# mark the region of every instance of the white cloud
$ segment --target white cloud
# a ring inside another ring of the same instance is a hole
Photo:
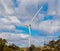
[[[8,44],[12,44],[13,43],[19,46],[24,45],[23,44],[25,45],[25,43],[27,47],[28,43],[28,35],[26,34],[27,35],[23,34],[19,33],[21,34],[17,34],[6,32],[2,33],[0,33],[0,38],[6,39],[8,42]],[[18,42],[18,43],[17,44],[17,42]],[[20,44],[21,44],[21,45],[20,45]]]
[[[0,20],[0,31],[3,30],[1,31],[5,30],[9,31],[7,30],[12,31],[12,30],[15,31],[16,29],[15,25],[20,25],[21,24],[19,20],[16,16],[4,16],[6,17],[1,17]]]
[[[19,2],[19,7],[16,9],[14,9],[14,2],[13,4],[12,0],[9,0],[7,3],[7,0],[4,1],[2,0],[0,1],[4,8],[5,8],[5,12],[7,12],[7,16],[9,14],[13,15],[11,14],[15,15],[16,14],[20,15],[18,14],[23,15],[28,15],[28,13],[26,9],[26,7],[28,7],[30,5],[34,4],[36,6],[35,10],[37,8],[39,1],[41,3],[48,2],[48,13],[54,15],[56,14],[56,10],[58,11],[58,15],[60,13],[59,9],[60,7],[59,6],[60,4],[59,3],[60,1],[59,0],[55,1],[57,0],[23,0],[25,1],[21,0],[17,0],[18,4]],[[29,4],[29,5],[28,6],[28,4]],[[57,6],[57,9],[56,8]],[[29,14],[30,14],[30,13],[29,12]]]
[[[11,23],[16,24],[20,24],[20,23],[19,19],[15,16],[7,16],[3,18],[1,17],[0,21],[3,23],[10,24],[8,23],[13,24]]]
[[[3,6],[5,10],[5,13],[8,14],[12,14],[13,12],[13,10],[7,6],[7,2],[4,2],[7,0],[3,1],[5,0],[1,0],[0,2]]]
[[[11,23],[20,24],[20,23],[19,19],[15,16],[8,16],[8,20],[9,19]]]
[[[60,4],[59,4],[59,1],[57,1],[58,3],[56,5],[55,2],[56,2],[55,0],[52,0],[52,1],[51,0],[37,0],[35,1],[35,0],[25,0],[23,1],[23,0],[17,0],[17,2],[19,1],[19,6],[17,7],[17,9],[14,9],[14,6],[13,5],[15,4],[12,2],[12,0],[10,0],[7,2],[7,0],[5,0],[4,1],[2,0],[0,2],[1,3],[1,10],[2,10],[2,6],[4,9],[3,8],[4,12],[2,11],[1,12],[3,12],[3,13],[1,13],[2,14],[2,16],[7,16],[5,18],[2,18],[0,20],[0,22],[5,24],[12,24],[13,25],[15,24],[15,25],[19,25],[20,26],[21,24],[28,24],[32,17],[34,17],[30,14],[30,12],[28,13],[28,11],[26,10],[26,7],[27,7],[33,4],[34,6],[36,6],[35,8],[36,10],[37,7],[39,2],[41,3],[48,2],[48,12],[47,12],[49,15],[56,15],[56,11],[58,11],[58,14],[59,14],[59,11],[58,10],[59,10],[60,7],[59,6]],[[40,14],[39,12],[38,17],[37,16],[33,23],[32,23],[32,28],[34,28],[37,29],[38,28],[38,24],[35,23],[35,21],[37,21],[37,20],[43,20],[44,17],[45,15],[44,14]],[[21,20],[24,20],[24,23],[21,22]],[[57,6],[57,9],[56,9],[56,6]],[[30,8],[30,9],[32,9]],[[5,13],[3,14],[3,13]],[[12,15],[14,15],[12,16]],[[49,25],[51,25],[49,24]],[[49,29],[51,29],[49,28]],[[34,11],[34,10],[33,10]],[[34,13],[33,13],[34,14]],[[43,22],[44,22],[44,21]],[[54,29],[54,28],[53,29]]]
[[[14,10],[14,5],[13,7],[14,3],[13,4],[12,0],[9,0],[7,3],[7,0],[2,1],[4,0],[2,0],[0,1],[1,5],[1,10],[2,10],[2,7],[5,9],[3,9],[4,11],[4,13],[5,14],[1,13],[2,15],[3,16],[8,16],[4,18],[2,18],[1,17],[0,22],[6,24],[10,24],[14,25],[15,24],[21,26],[19,25],[26,23],[24,24],[28,24],[32,17],[34,17],[29,13],[31,12],[28,13],[27,9],[26,11],[26,7],[27,7],[33,4],[35,7],[36,5],[35,10],[37,8],[39,1],[41,3],[48,2],[48,12],[46,12],[50,15],[56,15],[56,12],[57,10],[59,15],[59,11],[58,11],[60,7],[58,6],[60,5],[58,0],[57,2],[59,3],[55,4],[56,1],[54,0],[50,1],[52,0],[35,0],[37,1],[33,0],[23,0],[25,1],[22,0],[17,0],[17,3],[19,1],[19,5],[16,10],[15,8]],[[36,28],[38,28],[38,24],[35,23],[35,21],[39,20],[43,20],[44,16],[46,15],[42,14],[40,14],[39,12],[38,17],[37,16],[35,20],[32,24],[32,28],[38,29]],[[21,22],[21,20],[24,20],[24,23]],[[57,7],[57,8],[56,9],[56,7]],[[31,9],[31,8],[30,7],[30,9]],[[33,9],[33,11],[34,11],[34,10]],[[3,11],[1,11],[2,12],[3,12]],[[33,14],[34,14],[34,13],[33,12]],[[13,16],[12,17],[12,15],[13,15]],[[44,22],[45,21],[43,21],[43,22]],[[50,25],[50,24],[49,23],[49,25]],[[49,27],[49,29],[50,29],[50,28]],[[53,29],[54,29],[54,28],[53,27]]]
[[[28,41],[29,35],[27,34],[23,34],[19,33],[21,34],[17,34],[6,32],[2,33],[0,33],[0,38],[6,39],[8,42],[8,44],[12,44],[13,43],[21,47],[22,47],[23,44],[23,47],[27,47],[28,45]],[[39,46],[39,44],[37,44],[42,42],[43,43],[44,42],[44,38],[41,37],[41,40],[39,37],[39,39],[35,37],[31,37],[31,44],[35,44],[35,45]],[[37,41],[37,39],[38,39],[38,40]],[[18,43],[17,44],[17,42],[18,42]]]
[[[38,7],[38,4],[40,4],[41,7],[41,4],[45,3],[45,2],[48,3],[48,11],[47,11],[47,15],[57,15],[54,17],[55,20],[53,20],[51,21],[51,20],[46,20],[45,22],[43,19],[44,19],[44,16],[47,16],[45,14],[42,14],[40,13],[38,15],[35,20],[32,22],[32,29],[38,29],[47,32],[47,33],[54,33],[54,32],[57,32],[58,30],[60,30],[60,23],[59,23],[58,19],[60,20],[59,18],[60,18],[59,14],[60,15],[60,11],[59,10],[60,10],[60,1],[59,0],[57,0],[57,3],[56,0],[25,0],[23,1],[23,0],[17,0],[18,3],[19,5],[18,6],[16,9],[13,2],[12,2],[12,0],[7,1],[7,0],[0,0],[0,30],[9,30],[9,31],[16,31],[20,33],[19,30],[16,30],[16,28],[15,25],[17,25],[19,26],[23,24],[28,24],[31,19],[37,10],[38,8],[37,7]],[[13,40],[15,40],[15,38],[18,38],[18,41],[17,42],[21,39],[17,37],[26,38],[28,35],[24,35],[24,34],[17,34],[15,35],[15,34],[12,34],[12,35],[11,34],[7,34],[7,36],[5,34],[4,35],[0,34],[1,36],[0,37],[2,36],[2,37],[4,37],[8,39],[9,36],[9,38],[12,37]],[[38,19],[40,22],[38,23]],[[34,6],[31,8],[32,5]],[[28,8],[27,10],[26,8]],[[56,11],[58,12],[56,13]],[[34,41],[32,40],[32,41]],[[31,12],[32,11],[32,12]],[[59,16],[59,17],[58,16]],[[58,19],[57,18],[58,18]],[[15,32],[16,33],[16,32]]]
[[[0,21],[3,23],[8,24],[9,22],[10,21],[6,18],[0,18]]]
[[[5,33],[0,33],[0,38],[6,39],[8,42],[8,44],[12,44],[13,43],[17,45],[18,46],[23,47],[27,47],[28,45],[28,41],[29,35],[27,34],[20,34],[22,33],[18,34],[14,33],[4,32]],[[43,45],[45,41],[46,43],[53,38],[55,37],[46,37],[41,36],[37,37],[39,36],[33,37],[31,35],[31,44],[33,44],[37,46]],[[48,38],[48,40],[46,39]],[[41,43],[43,44],[40,44]]]
[[[56,15],[56,7],[57,3],[56,5],[56,0],[48,0],[48,14],[51,15]]]
[[[59,15],[60,17],[60,6],[59,8],[60,4],[60,0],[48,0],[48,15],[57,15],[58,16]]]
[[[44,31],[48,33],[54,33],[58,31],[59,29],[60,31],[60,25],[59,21],[53,20],[55,21],[48,20],[46,21],[42,21],[39,25],[39,29]]]
[[[0,24],[0,31],[6,30],[9,31],[14,31],[15,30],[15,26],[14,25],[10,25],[6,24],[8,25],[2,24]]]
[[[0,32],[0,38],[4,38],[8,40],[13,40],[13,42],[16,38],[17,40],[21,39],[19,40],[23,39],[23,40],[27,38],[28,38],[28,34],[24,35],[26,34],[20,34],[22,33],[18,34],[6,32],[2,32],[1,34]]]

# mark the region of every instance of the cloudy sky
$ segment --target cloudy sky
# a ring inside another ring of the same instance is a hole
[[[48,38],[48,41],[52,39],[55,39],[55,41],[60,34],[60,0],[8,0],[10,1],[6,0],[0,0],[0,38],[4,38],[7,39],[8,43],[8,44],[12,44],[13,43],[21,47],[27,47],[28,45],[28,38],[29,36],[28,27],[24,25],[28,25],[29,24],[31,20],[39,9],[41,8],[40,12],[39,12],[31,24],[31,44],[35,44],[37,46],[43,45],[44,43],[44,39],[46,43]]]

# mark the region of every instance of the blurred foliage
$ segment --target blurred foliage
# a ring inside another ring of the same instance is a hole
[[[8,46],[7,44],[7,40],[5,39],[0,38],[0,51],[20,51],[20,48],[14,44]]]
[[[7,40],[5,39],[0,38],[0,51],[60,51],[60,37],[59,35],[58,40],[55,41],[55,40],[48,41],[50,42],[48,44],[44,44],[44,46],[43,47],[39,46],[41,47],[36,47],[35,45],[31,45],[30,47],[25,48],[21,48],[15,45],[16,44],[7,45]]]

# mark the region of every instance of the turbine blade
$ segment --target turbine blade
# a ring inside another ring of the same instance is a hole
[[[36,13],[32,19],[31,18],[30,24],[33,22],[37,15],[41,10],[43,7],[41,7]]]

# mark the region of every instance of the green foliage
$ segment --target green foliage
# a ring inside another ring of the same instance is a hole
[[[0,38],[0,51],[20,51],[20,48],[14,44],[8,46],[6,43],[8,42],[4,39]]]
[[[34,47],[36,46],[32,45],[28,48],[27,49],[26,51],[32,51],[36,48]]]
[[[54,40],[53,40],[49,42],[48,46],[52,48],[55,48],[56,45]]]
[[[17,50],[20,48],[14,44],[12,44],[8,46],[9,48]]]
[[[8,47],[6,47],[2,50],[5,51],[14,51],[14,50]]]
[[[41,51],[41,48],[39,47],[37,47],[33,50],[36,51]]]
[[[4,46],[5,46],[7,41],[4,39],[0,38],[0,51],[3,51]]]

